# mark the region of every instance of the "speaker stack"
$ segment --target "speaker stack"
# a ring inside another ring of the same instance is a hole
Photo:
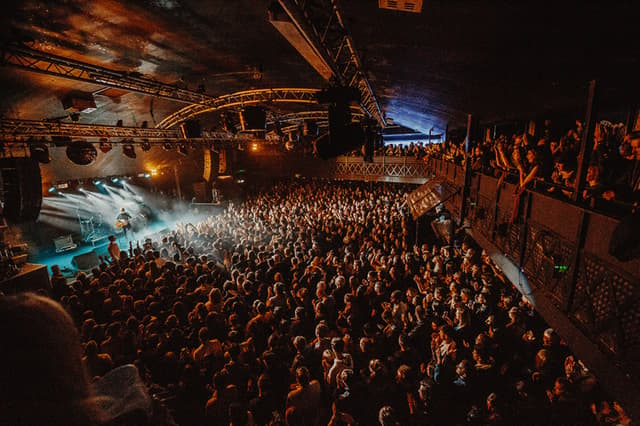
[[[37,160],[29,158],[11,158],[0,160],[0,174],[2,181],[2,199],[4,203],[3,215],[8,221],[13,223],[30,222],[35,221],[38,217],[42,203],[42,185],[40,168]]]

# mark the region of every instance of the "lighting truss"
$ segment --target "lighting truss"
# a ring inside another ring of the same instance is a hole
[[[286,114],[276,115],[266,122],[268,126],[279,122],[283,124],[300,124],[307,120],[312,120],[320,122],[328,120],[328,111],[320,110],[308,111]],[[364,117],[363,112],[358,108],[352,108],[351,114],[353,119],[356,121],[361,121]]]
[[[37,138],[58,137],[81,138],[106,138],[129,139],[139,143],[146,141],[150,143],[157,143],[186,141],[178,129],[165,129],[109,126],[32,120],[0,119],[0,137],[7,143],[15,142],[22,143],[36,142]],[[236,140],[249,139],[248,135],[239,134],[235,135],[225,132],[202,131],[202,138],[189,138],[189,141]]]
[[[334,72],[334,78],[342,85],[356,88],[360,91],[361,97],[360,106],[366,114],[374,119],[384,128],[386,124],[381,109],[361,63],[352,38],[344,22],[340,6],[338,0],[278,0],[282,7],[315,50],[321,52],[321,56]]]
[[[5,47],[2,51],[2,63],[25,70],[117,88],[186,103],[202,103],[210,101],[215,98],[205,94],[180,88],[124,71],[116,71],[32,49],[26,46],[12,44]]]
[[[183,121],[187,120],[197,115],[222,109],[240,106],[275,103],[296,103],[317,104],[316,95],[321,90],[308,88],[273,88],[271,89],[263,89],[243,91],[225,95],[218,97],[204,103],[189,105],[163,119],[156,127],[162,129],[167,129],[172,127]]]

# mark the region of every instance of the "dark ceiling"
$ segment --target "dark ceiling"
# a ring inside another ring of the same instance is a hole
[[[628,93],[637,93],[640,53],[637,32],[640,9],[637,2],[567,1],[563,2],[434,0],[425,2],[421,15],[379,9],[375,0],[342,0],[345,17],[366,71],[387,118],[425,132],[433,126],[438,131],[464,123],[470,111],[486,121],[528,117],[548,111],[568,111],[581,114],[585,104],[587,81],[598,78],[604,104],[623,108],[635,98]],[[36,49],[119,70],[137,72],[160,81],[194,89],[202,83],[207,93],[214,96],[254,88],[285,87],[322,87],[327,84],[267,20],[268,0],[201,1],[197,0],[107,0],[39,1],[27,0],[5,5],[0,31],[4,42],[28,42]],[[102,87],[4,67],[0,80],[2,94],[0,113],[5,117],[29,119],[59,118],[67,116],[60,101],[71,89],[96,93]],[[96,95],[97,111],[80,115],[80,123],[113,124],[121,118],[125,125],[136,125],[145,120],[155,124],[185,104],[132,93],[120,97]],[[201,116],[204,127],[216,127],[217,116]]]

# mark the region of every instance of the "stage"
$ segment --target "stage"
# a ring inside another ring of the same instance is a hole
[[[31,260],[35,263],[46,265],[49,271],[52,265],[58,265],[65,276],[69,278],[74,277],[76,273],[82,270],[90,270],[94,265],[88,268],[79,269],[72,264],[73,258],[91,253],[94,250],[97,256],[108,256],[107,249],[109,241],[106,234],[105,237],[98,240],[95,245],[89,242],[84,243],[75,241],[79,247],[61,253],[57,253],[52,249],[41,250],[30,256]],[[117,238],[117,242],[121,250],[129,250],[129,240],[135,248],[138,242],[142,248],[145,238],[156,238],[164,232],[168,233],[169,229],[168,225],[162,221],[157,221],[139,232],[133,233],[129,232],[127,239],[122,232],[114,233]]]

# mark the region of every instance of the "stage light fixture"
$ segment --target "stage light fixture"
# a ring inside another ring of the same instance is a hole
[[[48,164],[51,160],[48,147],[43,143],[32,143],[30,146],[30,154],[31,158],[35,159],[39,162],[43,164]]]
[[[112,149],[112,145],[107,138],[100,138],[99,144],[99,148],[103,153],[107,153],[108,152]]]
[[[158,170],[154,168],[150,170],[151,174],[151,176],[157,176],[158,172]]]
[[[149,151],[151,149],[151,145],[148,139],[143,139],[140,145],[141,149],[145,152]]]
[[[119,182],[119,178],[118,177],[115,177],[111,178],[111,180],[113,183],[117,183]]]
[[[97,156],[97,151],[95,147],[90,143],[85,140],[73,142],[67,146],[66,153],[68,158],[74,163],[80,165],[88,165],[92,163],[96,160]]]
[[[163,148],[168,151],[173,149],[173,144],[169,141],[165,141],[163,144]]]
[[[188,149],[186,143],[180,143],[178,146],[177,152],[182,155],[185,156],[189,155],[188,154]]]
[[[151,177],[151,174],[147,173],[146,174],[145,172],[144,177],[148,179],[149,178]]]
[[[53,193],[57,191],[56,190],[55,186],[51,186],[48,190],[49,193]]]
[[[93,183],[96,186],[100,186],[104,183],[100,180],[94,180]]]
[[[133,144],[128,143],[128,144],[123,145],[123,155],[129,158],[134,159],[136,158],[135,148],[134,148]]]

